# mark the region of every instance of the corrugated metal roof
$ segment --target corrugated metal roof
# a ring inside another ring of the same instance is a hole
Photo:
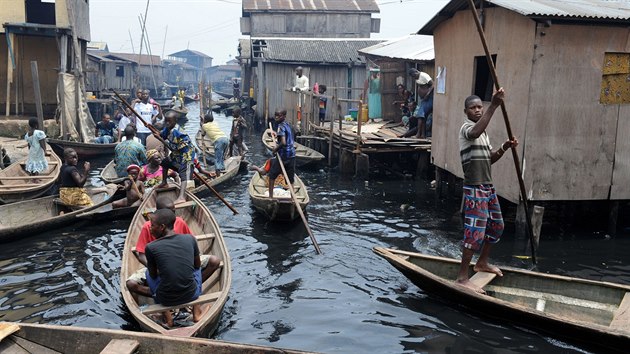
[[[405,37],[384,42],[362,49],[359,52],[364,54],[390,58],[421,61],[429,61],[435,59],[433,39],[433,36],[419,35],[410,35]]]
[[[298,11],[302,12],[307,11],[323,11],[346,12],[365,12],[376,13],[380,12],[378,5],[375,0],[242,0],[242,8],[243,12],[251,12]]]
[[[583,21],[583,22],[606,23],[624,23],[630,19],[630,1],[626,0],[485,0],[492,6],[499,6],[528,17]],[[418,31],[418,34],[423,34],[430,35],[439,24],[453,16],[457,11],[468,9],[468,2],[465,0],[453,0],[448,3],[430,20]]]
[[[385,40],[353,39],[312,39],[308,38],[284,39],[270,39],[252,38],[252,42],[263,42],[267,44],[261,50],[265,61],[291,62],[298,63],[327,63],[332,64],[365,63],[363,56],[358,53],[359,50],[379,43]]]
[[[193,55],[205,58],[209,58],[211,59],[213,58],[199,51],[187,49],[185,50],[179,51],[168,55],[168,56],[175,57],[186,57],[190,55]]]
[[[155,55],[151,56],[145,54],[141,55],[140,60],[138,54],[128,53],[108,53],[106,57],[114,58],[118,58],[134,62],[134,63],[138,63],[141,65],[146,65],[161,66],[161,58]]]

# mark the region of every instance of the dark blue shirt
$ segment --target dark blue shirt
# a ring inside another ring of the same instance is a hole
[[[103,121],[99,121],[96,125],[97,127],[99,136],[104,136],[106,135],[114,137],[114,129],[116,128],[116,124],[110,120],[106,125]]]
[[[285,121],[278,124],[277,133],[277,144],[280,145],[281,137],[285,136],[286,145],[281,148],[278,151],[279,156],[284,160],[295,157],[294,137],[291,128],[288,123]]]

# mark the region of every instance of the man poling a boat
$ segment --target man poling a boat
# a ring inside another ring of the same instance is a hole
[[[463,194],[464,230],[463,253],[458,276],[456,282],[479,293],[485,292],[470,281],[468,271],[470,263],[475,252],[481,252],[478,260],[474,267],[474,271],[491,273],[504,276],[499,268],[490,264],[488,260],[492,245],[498,242],[503,232],[504,226],[501,210],[496,192],[492,182],[491,165],[500,159],[507,150],[518,145],[518,141],[514,139],[505,141],[497,150],[493,151],[486,129],[497,107],[502,104],[504,97],[504,91],[501,87],[493,96],[490,106],[485,112],[481,98],[475,95],[467,97],[464,104],[467,118],[460,129],[459,138],[460,153],[464,175]]]
[[[292,183],[294,182],[295,166],[295,155],[294,138],[292,130],[289,124],[285,121],[287,112],[286,109],[277,109],[274,115],[277,124],[276,139],[276,144],[271,153],[275,156],[271,161],[271,166],[268,175],[269,197],[273,199],[273,191],[275,183],[275,179],[283,173],[278,159],[281,159],[286,169],[288,179]]]

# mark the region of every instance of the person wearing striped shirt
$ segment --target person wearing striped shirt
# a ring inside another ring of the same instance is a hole
[[[501,210],[496,192],[492,182],[491,165],[500,159],[507,150],[518,145],[516,138],[504,142],[499,149],[493,151],[486,129],[497,107],[501,105],[505,96],[505,91],[501,88],[493,95],[491,103],[485,112],[482,100],[477,96],[473,95],[466,98],[464,111],[467,117],[460,129],[459,136],[460,155],[464,174],[463,190],[464,198],[463,206],[464,218],[464,229],[463,252],[460,268],[456,282],[478,293],[485,293],[482,289],[471,282],[469,278],[468,269],[474,253],[481,251],[474,268],[475,272],[487,272],[502,276],[501,270],[496,266],[489,263],[489,256],[492,245],[498,242],[503,232],[504,226]]]

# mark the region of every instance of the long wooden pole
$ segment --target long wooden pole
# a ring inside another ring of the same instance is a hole
[[[322,254],[317,241],[311,230],[306,218],[303,212],[294,190],[291,182],[290,181],[281,157],[279,155],[275,157],[278,161],[282,171],[285,180],[289,188],[290,193],[294,204],[299,214],[312,242],[316,250],[317,254]],[[271,124],[270,122],[268,127],[273,131]]]
[[[200,81],[198,86],[199,94],[199,98],[200,120],[200,130],[204,129],[202,128],[204,120],[204,100],[202,83],[203,79],[203,75],[201,81]],[[205,136],[202,131],[201,142],[201,147],[202,149],[201,153],[204,164],[204,165],[207,169],[208,164],[207,163],[206,153],[205,140]]]
[[[537,264],[535,244],[532,225],[531,222],[531,212],[528,206],[526,190],[520,165],[520,160],[515,147],[512,145],[511,150],[520,189],[521,200],[525,210],[526,216],[527,232],[529,237],[533,264]],[[489,51],[485,35],[474,4],[473,0],[468,0],[469,5],[476,25],[479,36],[483,46],[488,64],[494,83],[496,90],[500,88],[495,66]],[[501,103],[501,108],[508,136],[510,140],[514,139],[506,107],[504,102]]]
[[[151,130],[152,134],[161,142],[166,145],[166,141],[162,138],[156,128],[149,124],[144,121],[141,117],[129,104],[129,103],[114,90],[113,91],[115,95],[138,119],[144,125]],[[196,172],[193,167],[192,171],[194,176],[198,178],[208,189],[212,191],[215,196],[221,200],[234,214],[238,214],[238,211],[217,192],[213,187],[209,185],[205,179]],[[179,188],[185,188],[182,180],[182,186]]]

